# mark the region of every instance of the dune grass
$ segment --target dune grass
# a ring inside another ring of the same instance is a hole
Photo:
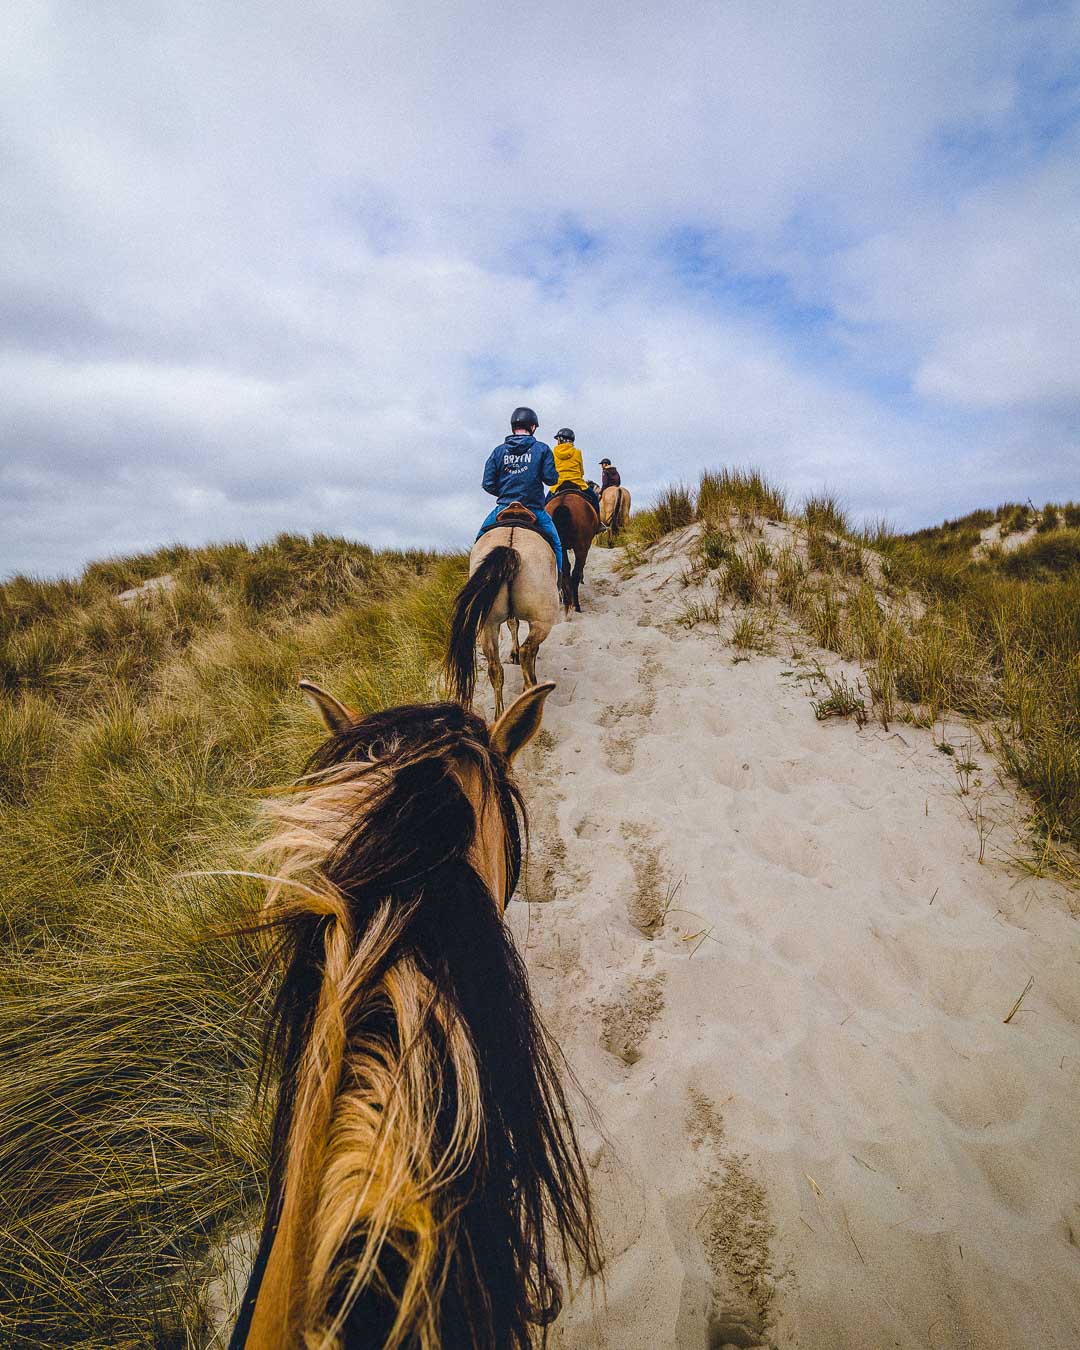
[[[905,536],[895,535],[883,520],[855,531],[836,495],[825,491],[807,498],[798,514],[787,510],[787,495],[754,470],[718,470],[705,473],[692,507],[698,526],[687,581],[716,577],[711,597],[689,603],[683,620],[721,626],[723,602],[748,607],[786,606],[818,645],[862,663],[875,714],[886,727],[895,717],[931,724],[949,712],[979,719],[995,739],[1002,765],[1030,795],[1032,825],[1043,858],[1055,856],[1063,870],[1079,879],[1072,850],[1080,846],[1080,509],[1071,503],[1041,509],[1011,502]],[[648,544],[663,536],[662,518],[642,511],[626,562],[640,563]],[[1011,551],[978,549],[982,531],[996,522],[1003,537],[1034,528],[1033,537]],[[793,542],[771,554],[762,536],[765,519],[788,521]],[[736,619],[735,631],[747,638],[753,627]]]
[[[465,559],[420,553],[379,553],[341,539],[286,536],[260,548],[175,549],[93,565],[79,580],[49,583],[17,578],[0,589],[0,1341],[30,1347],[178,1347],[203,1343],[205,1314],[199,1299],[208,1249],[258,1206],[266,1155],[265,1123],[255,1109],[258,952],[229,931],[260,901],[257,882],[190,874],[242,867],[258,831],[259,792],[294,777],[322,734],[295,690],[301,671],[364,711],[430,695],[452,597],[465,575]],[[174,585],[127,606],[115,598],[120,590],[168,572]]]

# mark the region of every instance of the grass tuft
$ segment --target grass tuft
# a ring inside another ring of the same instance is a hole
[[[846,514],[838,497],[826,491],[809,496],[804,502],[802,515],[807,526],[811,529],[830,531],[838,535],[848,535],[849,525]]]

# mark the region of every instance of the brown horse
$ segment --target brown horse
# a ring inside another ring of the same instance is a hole
[[[231,1343],[233,1350],[438,1350],[524,1350],[561,1309],[558,1269],[576,1257],[591,1275],[600,1267],[588,1182],[560,1079],[561,1054],[538,1019],[523,965],[501,917],[520,874],[524,810],[509,764],[539,727],[550,683],[529,688],[492,727],[456,703],[398,707],[362,719],[306,681],[302,686],[331,732],[292,792],[270,805],[277,829],[264,848],[273,874],[261,920],[283,968],[265,1044],[279,1079],[266,1213],[259,1250]]]
[[[593,539],[600,529],[600,518],[588,499],[580,492],[567,491],[556,494],[546,507],[557,529],[563,548],[563,572],[562,587],[564,608],[568,612],[572,604],[576,612],[581,612],[579,591],[589,550]],[[574,553],[574,565],[571,573],[569,558],[571,548]]]
[[[631,497],[629,491],[622,486],[611,486],[604,489],[600,498],[600,514],[602,526],[607,530],[609,548],[613,543],[630,518]]]

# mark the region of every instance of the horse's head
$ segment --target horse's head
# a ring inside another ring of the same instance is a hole
[[[300,688],[331,734],[308,765],[310,777],[349,775],[351,765],[382,780],[402,772],[410,773],[422,793],[422,780],[452,774],[471,805],[475,821],[469,859],[502,911],[514,894],[521,870],[523,809],[510,769],[515,759],[540,728],[545,701],[556,685],[550,682],[529,687],[490,727],[478,716],[455,703],[401,706],[363,718],[314,682],[301,680]],[[442,827],[455,828],[449,820]]]
[[[547,1241],[553,1226],[564,1262],[576,1250],[589,1271],[599,1262],[587,1180],[559,1078],[559,1054],[535,1014],[522,961],[501,917],[517,883],[527,822],[510,763],[538,730],[551,684],[530,687],[492,726],[458,704],[409,705],[361,717],[314,684],[302,686],[330,733],[291,792],[270,804],[277,828],[263,850],[275,865],[263,917],[283,962],[267,1043],[280,1075],[268,1208],[260,1254],[232,1345],[252,1350],[290,1350],[294,1346],[462,1344],[525,1349],[533,1327],[550,1322],[562,1300]]]

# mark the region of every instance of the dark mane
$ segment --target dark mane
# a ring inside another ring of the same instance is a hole
[[[356,948],[380,922],[391,936],[345,1003],[345,1065],[375,1055],[391,1065],[395,1094],[416,1054],[430,1059],[432,1156],[447,1150],[462,1109],[460,1045],[469,1047],[468,1081],[478,1083],[481,1128],[472,1160],[431,1199],[446,1248],[442,1288],[426,1291],[437,1304],[439,1342],[446,1347],[526,1350],[534,1327],[548,1325],[563,1302],[556,1268],[577,1256],[591,1273],[600,1267],[587,1178],[560,1079],[567,1066],[534,1010],[524,966],[490,892],[471,861],[478,820],[454,767],[469,764],[500,805],[512,882],[516,882],[525,809],[505,759],[491,748],[487,724],[457,704],[402,706],[365,718],[334,735],[312,756],[297,791],[343,781],[351,765],[372,781],[363,811],[346,826],[321,865],[325,881],[344,900]],[[280,1081],[274,1128],[270,1196],[259,1256],[232,1345],[243,1345],[265,1263],[275,1236],[304,1050],[312,1034],[329,951],[331,917],[300,911],[274,923],[285,971],[265,1040]],[[408,1275],[407,1252],[387,1239],[379,1259],[377,1279],[348,1295],[353,1250],[366,1236],[360,1229],[339,1255],[323,1310],[328,1321],[340,1315],[342,1346],[384,1345]],[[427,1001],[422,1031],[406,1043],[384,988],[395,971],[418,973]],[[558,1241],[555,1257],[549,1249],[549,1231]]]

